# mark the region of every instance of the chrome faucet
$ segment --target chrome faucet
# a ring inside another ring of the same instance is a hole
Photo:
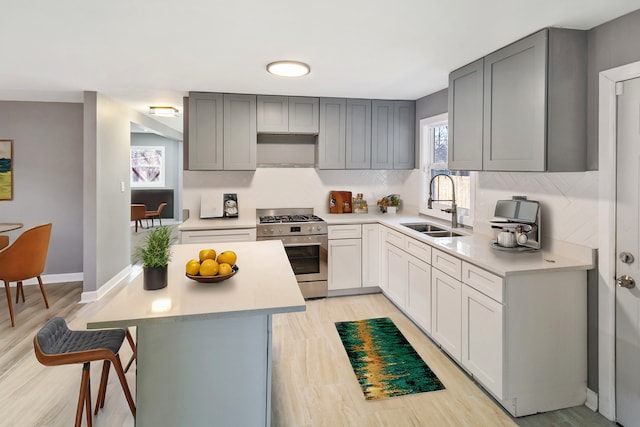
[[[434,201],[438,202],[445,201],[449,201],[452,203],[451,208],[441,210],[444,212],[452,214],[451,225],[452,228],[459,228],[457,216],[457,207],[455,199],[455,184],[451,176],[447,174],[440,173],[433,176],[430,182],[429,189],[429,195],[427,207],[428,209],[432,209],[432,204]],[[440,176],[444,176],[448,177],[451,181],[452,187],[452,200],[435,200],[432,198],[433,186],[434,179]]]

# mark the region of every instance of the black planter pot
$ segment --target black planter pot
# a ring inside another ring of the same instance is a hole
[[[143,281],[145,290],[155,290],[163,288],[167,286],[167,266],[162,267],[143,267]]]

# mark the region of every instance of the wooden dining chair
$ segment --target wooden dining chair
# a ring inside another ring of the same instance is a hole
[[[113,365],[119,379],[132,415],[136,416],[136,407],[125,376],[119,354],[120,348],[125,339],[126,331],[121,329],[85,330],[80,331],[70,330],[63,318],[55,317],[47,322],[37,333],[33,341],[35,354],[38,361],[45,366],[53,366],[83,363],[80,391],[77,405],[75,426],[80,427],[82,420],[82,415],[86,408],[87,426],[92,427],[90,372],[90,363],[94,361],[103,361],[103,366],[94,415],[104,406],[108,378],[110,366]]]
[[[139,231],[138,230],[138,225],[143,228],[141,220],[146,218],[146,205],[142,204],[131,204],[131,221],[135,221],[135,232]]]
[[[147,211],[145,217],[147,221],[147,228],[148,226],[148,220],[151,219],[151,226],[153,227],[154,222],[154,218],[156,218],[159,220],[160,226],[162,225],[161,220],[161,214],[163,210],[167,205],[168,204],[163,202],[159,204],[158,208],[154,211]]]
[[[24,232],[9,246],[0,251],[0,280],[4,281],[12,328],[15,324],[10,287],[10,282],[17,282],[16,299],[17,305],[21,294],[23,303],[25,299],[22,281],[36,277],[47,309],[49,305],[41,276],[45,266],[52,227],[51,223],[32,228]]]

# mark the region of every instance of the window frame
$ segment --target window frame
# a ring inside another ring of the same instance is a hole
[[[442,212],[442,209],[446,209],[452,206],[447,203],[440,203],[434,202],[431,209],[427,209],[427,202],[429,194],[429,190],[428,186],[431,179],[431,173],[432,169],[448,169],[448,164],[438,163],[432,163],[433,143],[430,136],[430,129],[448,122],[448,112],[425,118],[420,120],[420,146],[421,150],[420,167],[420,191],[421,189],[419,208],[419,213],[427,216],[449,221],[451,220],[451,213]],[[463,208],[458,208],[458,223],[472,228],[474,217],[474,208],[476,180],[476,173],[473,171],[469,171],[470,185],[470,205],[469,209]]]

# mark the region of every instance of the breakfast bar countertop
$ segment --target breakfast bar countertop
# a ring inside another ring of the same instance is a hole
[[[209,318],[280,313],[305,310],[305,303],[283,247],[280,241],[217,243],[212,246],[219,252],[232,249],[237,255],[238,274],[229,279],[216,283],[199,283],[185,276],[185,267],[188,260],[197,258],[203,244],[185,244],[172,246],[172,257],[168,269],[168,285],[164,288],[151,291],[143,290],[143,274],[139,275],[123,288],[105,307],[101,309],[89,323],[91,328],[133,326],[150,321],[189,316],[197,318]]]

